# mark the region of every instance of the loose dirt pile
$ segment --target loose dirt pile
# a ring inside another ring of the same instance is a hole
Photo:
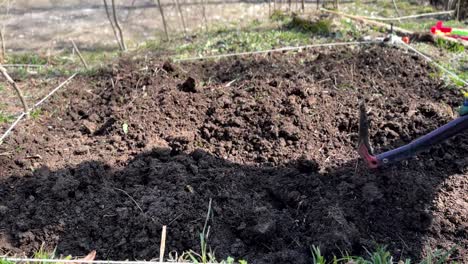
[[[112,68],[93,77],[80,79],[45,107],[46,114],[19,127],[0,150],[12,152],[11,157],[0,156],[0,250],[30,254],[44,242],[64,254],[82,255],[93,249],[97,250],[99,259],[150,259],[159,256],[161,225],[168,225],[167,250],[172,251],[199,250],[199,234],[203,228],[210,198],[213,214],[209,219],[209,245],[219,258],[235,256],[257,263],[306,263],[310,257],[310,246],[317,245],[328,255],[347,250],[351,254],[361,254],[379,244],[387,245],[396,257],[422,258],[427,247],[448,249],[457,246],[454,256],[461,262],[468,261],[468,187],[467,166],[468,134],[460,135],[411,160],[378,170],[368,170],[356,157],[359,99],[366,99],[371,113],[371,140],[379,153],[410,141],[451,120],[461,98],[457,91],[448,89],[431,77],[432,68],[418,58],[395,49],[371,46],[366,48],[302,52],[291,55],[274,54],[263,57],[235,58],[218,62],[201,62],[173,64],[150,60],[123,60]]]

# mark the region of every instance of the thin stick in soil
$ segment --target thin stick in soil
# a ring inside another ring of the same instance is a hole
[[[165,252],[166,236],[166,228],[168,228],[164,225],[162,228],[161,240],[160,249],[160,257],[159,259],[160,263],[163,263],[164,254]]]
[[[13,87],[21,101],[24,110],[23,110],[26,115],[29,111],[27,104],[24,98],[23,94],[19,88],[16,83],[10,76],[7,71],[4,67],[0,65],[0,71],[1,73],[10,85]]]
[[[82,55],[78,48],[73,39],[71,39],[71,44],[72,42],[73,47],[77,54],[80,59],[80,60],[86,69],[89,69],[89,67]]]

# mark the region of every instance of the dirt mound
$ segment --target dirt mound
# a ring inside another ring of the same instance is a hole
[[[355,50],[343,49],[302,52],[290,55],[271,55],[211,62],[173,64],[147,59],[134,61],[127,59],[92,78],[78,80],[68,93],[56,99],[45,111],[49,114],[37,122],[25,125],[5,144],[14,153],[13,157],[0,157],[1,172],[0,197],[0,249],[30,253],[44,242],[64,254],[80,255],[96,248],[101,259],[150,259],[158,256],[161,225],[168,225],[167,250],[181,251],[199,248],[199,234],[204,226],[209,199],[213,199],[209,244],[219,257],[236,256],[258,263],[284,262],[307,263],[311,245],[320,246],[327,255],[347,250],[352,254],[359,254],[379,244],[386,244],[396,257],[422,258],[426,246],[448,249],[458,245],[453,257],[467,261],[467,185],[465,152],[468,148],[468,134],[460,135],[416,158],[382,169],[371,171],[358,162],[356,151],[358,99],[366,99],[371,112],[371,140],[379,152],[408,142],[449,121],[453,116],[452,108],[460,103],[459,92],[444,88],[440,82],[431,78],[432,68],[416,57],[405,54],[396,49],[373,46]],[[41,159],[30,159],[31,155],[40,155]]]

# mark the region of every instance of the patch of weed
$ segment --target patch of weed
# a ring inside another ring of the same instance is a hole
[[[445,40],[446,39],[437,38],[435,43],[437,47],[456,53],[460,53],[465,51],[465,49],[464,45],[457,42],[453,42]]]
[[[274,10],[270,16],[270,19],[273,21],[281,22],[287,20],[289,17],[286,13],[281,10]]]
[[[42,114],[42,110],[40,109],[36,109],[34,110],[29,113],[30,117],[34,119],[38,119],[41,115]]]
[[[9,123],[13,121],[14,120],[14,116],[10,115],[7,114],[1,111],[0,112],[0,124],[7,123]]]
[[[7,60],[9,64],[27,64],[40,65],[44,65],[48,63],[48,61],[47,57],[32,53],[22,53],[16,54],[12,53],[14,54],[8,54],[7,56]]]
[[[331,27],[332,23],[331,20],[325,19],[321,19],[317,21],[313,21],[302,18],[298,16],[293,16],[292,20],[284,26],[288,29],[300,31],[301,32],[323,35],[328,35],[332,32]]]

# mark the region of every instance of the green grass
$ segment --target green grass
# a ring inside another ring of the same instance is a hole
[[[463,44],[456,42],[450,42],[444,39],[438,38],[437,37],[435,46],[448,51],[456,53],[460,53],[465,51],[465,48]]]
[[[416,19],[404,20],[403,19],[401,23],[397,22],[394,25],[408,30],[420,32],[425,32],[429,33],[432,26],[433,27],[437,23],[438,19],[430,18],[423,18],[419,19]],[[458,28],[458,27],[462,28],[466,28],[466,24],[465,26],[463,22],[461,22],[454,20],[444,20],[444,26],[453,27]]]
[[[318,38],[328,37],[332,32],[332,21],[324,19],[312,21],[295,16],[289,16],[279,11],[273,13],[271,22],[262,23],[257,20],[242,28],[237,27],[223,27],[215,28],[208,32],[199,33],[193,42],[173,43],[174,48],[171,49],[171,53],[176,54],[177,58],[185,58],[195,56],[215,55],[229,53],[246,52],[266,50],[280,47],[305,45],[310,44],[314,39],[314,42],[320,41]],[[145,45],[159,50],[162,47],[154,43]]]
[[[409,259],[396,260],[387,249],[385,246],[378,247],[373,251],[367,251],[366,256],[351,256],[345,252],[340,256],[334,256],[328,259],[323,255],[318,247],[312,246],[310,263],[317,264],[392,264],[461,264],[452,259],[451,256],[455,250],[455,247],[447,251],[439,250],[432,251],[427,249],[426,257],[423,260],[416,262]],[[172,259],[175,261],[181,261],[190,263],[201,264],[213,263],[232,264],[236,263],[243,264],[249,264],[244,260],[235,260],[232,256],[224,260],[217,261],[212,251],[208,249],[207,241],[201,238],[202,248],[200,253],[195,253],[194,251],[190,251],[190,253],[184,253],[179,259]],[[33,258],[38,259],[56,259],[55,250],[51,252],[45,251],[42,246],[34,255]],[[59,259],[57,257],[57,262],[51,264],[61,264],[59,260],[69,260],[73,258],[69,256]],[[0,258],[0,264],[14,264],[14,263]]]
[[[221,32],[216,32],[209,37],[201,39],[195,42],[183,44],[176,48],[175,51],[179,58],[188,57],[198,55],[212,55],[237,52],[259,51],[278,47],[304,45],[309,43],[311,38],[310,35],[304,32],[279,29],[268,29],[264,30],[258,31],[255,30],[251,31],[237,30]]]
[[[320,35],[327,36],[332,32],[332,21],[328,19],[321,19],[316,21],[312,21],[307,19],[302,18],[298,16],[293,16],[290,22],[286,23],[285,26],[286,29],[297,31],[305,33],[316,34]]]
[[[350,256],[346,253],[339,257],[335,256],[328,260],[322,255],[320,250],[318,247],[312,246],[311,250],[312,256],[312,264],[351,264],[349,263],[357,264],[444,264],[448,263],[454,264],[458,263],[450,259],[450,256],[456,248],[453,248],[448,251],[437,250],[432,252],[433,251],[428,251],[426,258],[419,262],[414,262],[409,259],[399,260],[395,260],[391,253],[387,250],[385,246],[381,246],[376,248],[374,252],[367,251],[367,256]]]
[[[9,123],[13,121],[14,120],[14,116],[7,114],[0,110],[0,124],[7,123]]]
[[[35,109],[33,110],[29,113],[30,117],[34,119],[38,119],[42,114],[42,110],[40,109]]]

